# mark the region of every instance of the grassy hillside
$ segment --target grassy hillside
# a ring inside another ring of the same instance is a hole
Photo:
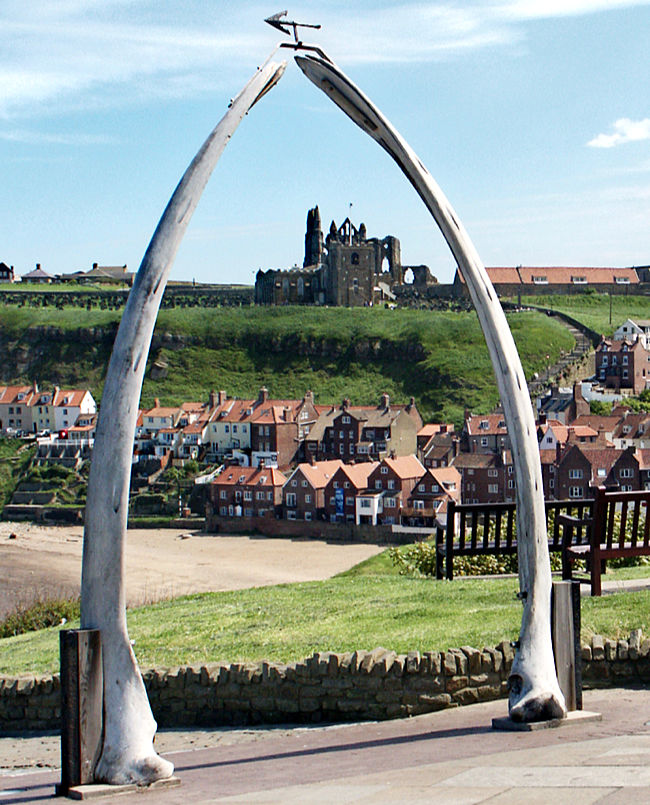
[[[14,439],[0,438],[0,509],[9,502],[19,480],[27,468],[35,452],[35,447],[27,446],[22,442]]]
[[[172,404],[187,399],[204,399],[210,389],[224,389],[235,396],[255,395],[261,385],[266,385],[273,397],[297,397],[312,388],[319,403],[338,403],[346,395],[356,404],[374,403],[385,390],[394,402],[406,402],[413,395],[426,418],[461,421],[464,406],[479,412],[490,410],[498,399],[485,343],[475,313],[375,309],[251,308],[179,308],[161,311],[157,326],[157,346],[151,351],[141,404],[150,405],[156,396]],[[90,328],[113,328],[120,314],[114,311],[21,307],[0,308],[0,347],[4,346],[0,374],[3,382],[36,379],[41,383],[88,384],[99,399],[110,350],[110,340],[89,336]],[[564,326],[541,314],[524,313],[508,316],[528,376],[545,366],[547,353],[553,359],[574,343]],[[169,364],[165,378],[153,380],[149,371],[155,359]],[[23,363],[11,357],[21,353]]]
[[[611,335],[617,327],[628,318],[637,319],[648,319],[650,315],[650,297],[644,296],[620,295],[612,295],[611,300],[608,294],[597,293],[593,290],[587,290],[583,292],[565,296],[532,296],[523,298],[522,303],[543,307],[548,307],[566,313],[599,333]],[[610,300],[611,302],[611,324],[610,321]]]

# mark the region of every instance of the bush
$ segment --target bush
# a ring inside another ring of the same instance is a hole
[[[42,629],[61,624],[63,620],[68,621],[79,619],[80,613],[80,598],[40,598],[27,605],[20,605],[0,623],[0,639]]]
[[[434,542],[423,542],[398,548],[389,548],[389,554],[394,566],[398,567],[401,575],[411,575],[431,577],[435,577],[436,571],[436,548]],[[455,576],[496,575],[518,573],[518,563],[516,554],[500,554],[500,555],[458,556],[453,559],[453,571]],[[561,569],[561,555],[557,552],[550,555],[551,570],[558,573]]]

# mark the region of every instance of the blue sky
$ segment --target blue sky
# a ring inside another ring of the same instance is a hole
[[[289,17],[324,26],[304,39],[318,42],[391,120],[427,166],[454,205],[486,265],[650,265],[650,0],[475,0],[471,2],[401,2],[397,0],[302,2],[291,7]],[[193,0],[4,0],[0,6],[0,174],[1,259],[25,274],[38,262],[51,274],[89,268],[93,262],[138,266],[161,212],[187,164],[240,87],[283,37],[262,21],[281,8],[258,3]],[[452,280],[454,265],[445,243],[415,193],[388,157],[290,63],[281,83],[252,110],[226,150],[206,190],[178,254],[171,278],[251,283],[258,268],[285,268],[302,261],[306,211],[318,202],[324,220],[365,222],[370,236],[399,236],[404,263],[427,263],[442,282]]]

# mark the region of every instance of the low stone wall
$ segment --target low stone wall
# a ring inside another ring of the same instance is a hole
[[[195,668],[152,669],[143,674],[154,715],[160,727],[238,725],[256,723],[380,720],[419,714],[507,696],[507,680],[515,653],[508,642],[504,641],[496,647],[479,650],[469,647],[439,652],[397,654],[382,648],[343,654],[320,652],[301,662],[286,665],[273,663],[217,663]],[[60,683],[58,675],[41,677],[0,677],[0,734],[30,730],[58,729],[60,720]],[[608,640],[596,635],[582,650],[584,685],[593,687],[650,682],[650,643],[637,629],[628,640]]]
[[[318,520],[314,521],[278,519],[271,517],[222,517],[211,513],[206,519],[206,530],[210,533],[232,534],[239,533],[247,534],[256,533],[271,537],[291,537],[319,539],[335,542],[362,542],[391,545],[408,544],[423,539],[429,535],[416,532],[394,532],[391,525],[356,525],[352,523],[334,523]],[[430,533],[434,534],[434,529],[430,528]]]

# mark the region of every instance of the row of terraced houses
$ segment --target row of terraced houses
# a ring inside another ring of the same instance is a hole
[[[503,414],[473,415],[468,410],[460,433],[449,423],[423,423],[414,401],[395,406],[384,393],[375,406],[355,406],[346,399],[339,405],[319,405],[309,391],[301,399],[276,400],[263,387],[255,399],[232,399],[224,392],[212,393],[207,401],[171,406],[155,405],[139,412],[133,457],[135,466],[152,461],[162,465],[191,458],[224,466],[211,485],[210,512],[221,517],[265,517],[365,524],[399,524],[428,526],[443,521],[449,500],[480,503],[515,500],[516,476]],[[615,486],[623,490],[650,488],[650,413],[634,413],[621,404],[607,417],[591,415],[578,383],[571,392],[553,392],[539,412],[538,433],[545,496],[549,499],[588,499],[596,486]],[[60,445],[85,443],[85,453],[79,453],[79,460],[90,455],[96,421],[91,393],[81,390],[41,392],[36,386],[0,387],[0,423],[21,415],[20,428],[27,430],[57,429],[39,448],[45,460],[63,456]]]

